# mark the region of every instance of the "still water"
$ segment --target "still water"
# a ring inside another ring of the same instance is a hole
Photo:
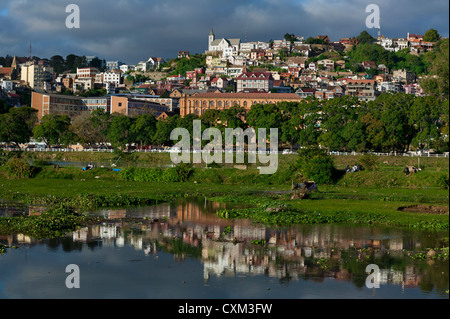
[[[215,212],[226,205],[199,199],[185,200],[148,207],[96,211],[92,213],[108,217],[108,222],[84,228],[58,239],[37,240],[19,234],[0,237],[0,242],[17,248],[8,248],[6,253],[0,254],[0,298],[44,298],[48,299],[95,298],[145,299],[149,298],[182,299],[215,298],[301,299],[340,298],[362,299],[391,298],[448,299],[449,279],[449,262],[412,260],[404,251],[418,251],[440,246],[442,237],[448,237],[448,233],[433,233],[387,228],[357,227],[338,225],[302,225],[285,228],[273,228],[255,224],[247,220],[224,220],[216,217]],[[365,268],[369,264],[376,264],[380,270],[380,288],[367,288]],[[80,288],[67,289],[65,279],[71,274],[65,270],[69,264],[78,265]],[[25,213],[16,208],[12,211],[1,211],[2,215]],[[265,245],[257,244],[264,239]]]

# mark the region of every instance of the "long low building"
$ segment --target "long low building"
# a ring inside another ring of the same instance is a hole
[[[38,111],[38,120],[40,121],[44,115],[53,114],[66,115],[72,118],[84,112],[91,112],[97,109],[102,109],[109,113],[118,113],[130,116],[135,116],[141,114],[152,114],[157,117],[164,113],[171,112],[171,107],[166,105],[149,101],[133,99],[133,96],[115,96],[113,95],[101,97],[85,97],[55,94],[32,92],[32,97],[31,106]]]
[[[235,105],[238,105],[249,110],[253,104],[275,104],[286,101],[289,102],[298,102],[303,99],[294,93],[225,93],[215,92],[213,93],[198,93],[189,95],[182,94],[182,95],[179,101],[180,115],[183,116],[190,114],[202,115],[207,109],[216,109],[221,110],[229,108]]]

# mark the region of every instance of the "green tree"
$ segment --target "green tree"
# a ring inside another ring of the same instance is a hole
[[[208,109],[204,111],[204,112],[200,117],[200,119],[205,126],[208,127],[215,127],[217,126],[217,122],[220,116],[220,111],[216,109]]]
[[[66,146],[71,143],[75,140],[75,134],[69,130],[71,123],[70,118],[66,115],[62,115],[50,114],[43,117],[40,124],[35,126],[33,130],[34,138],[39,141],[43,141],[47,146],[54,144],[62,145]]]
[[[384,132],[378,134],[383,136],[383,139],[380,145],[383,151],[403,152],[407,150],[414,136],[414,126],[409,122],[409,117],[414,99],[414,95],[402,93],[389,94],[387,93],[383,93],[375,100],[367,103],[368,110],[374,117],[374,118],[382,123],[382,127],[380,129]]]
[[[131,132],[134,142],[137,142],[140,146],[147,145],[151,145],[153,142],[154,136],[156,132],[156,126],[157,120],[153,115],[149,114],[144,114],[138,116],[134,118],[131,128]]]
[[[412,104],[410,114],[409,116],[410,124],[414,126],[415,132],[414,138],[412,140],[412,145],[422,150],[425,147],[430,147],[433,141],[440,139],[440,126],[441,104],[435,96],[427,96],[425,97],[417,97]]]
[[[54,70],[54,72],[59,74],[64,72],[65,70],[65,61],[63,57],[59,55],[55,55],[50,58],[50,65]]]
[[[357,36],[358,45],[363,44],[373,43],[374,39],[368,32],[364,30],[364,31],[361,32],[360,35]]]
[[[441,37],[438,32],[437,30],[433,29],[429,29],[429,30],[425,32],[423,39],[424,41],[435,42],[439,41]]]
[[[124,151],[126,145],[133,142],[133,136],[131,130],[132,125],[133,121],[131,117],[125,115],[119,114],[114,114],[112,118],[111,124],[108,130],[107,137],[110,143],[115,147],[117,147]]]
[[[20,143],[27,143],[32,135],[32,131],[35,124],[37,120],[37,110],[30,107],[11,108],[8,113],[0,114],[0,140],[4,142],[16,144],[20,149]]]
[[[302,175],[302,179],[305,180],[314,181],[318,184],[331,184],[334,182],[334,178],[336,170],[333,159],[330,155],[327,154],[326,150],[315,147],[308,147],[310,148],[299,149],[299,158],[294,166],[297,171]]]
[[[437,97],[442,100],[448,99],[449,93],[449,39],[444,39],[446,40],[439,41],[436,46],[432,51],[427,53],[426,58],[430,65],[429,76],[424,78],[420,83],[421,87],[423,88],[426,93],[431,94]]]
[[[286,33],[284,36],[284,38],[285,40],[290,42],[292,43],[296,40],[295,35],[296,34],[292,34]]]
[[[239,127],[245,129],[246,127],[246,123],[244,122],[247,112],[245,108],[239,106],[239,105],[235,105],[221,111],[220,114],[219,121],[220,119],[221,124],[218,128],[224,129],[225,127],[234,129]]]
[[[180,116],[179,115],[175,115],[163,120],[158,120],[156,124],[156,132],[154,138],[154,143],[155,143],[162,146],[163,145],[169,145],[173,144],[173,141],[171,141],[170,136],[172,130],[178,127],[179,120]]]
[[[6,101],[0,98],[0,114],[7,113],[11,107],[8,105]]]
[[[322,133],[318,141],[324,146],[334,151],[350,151],[348,143],[348,138],[356,138],[349,133],[349,129],[352,133],[354,130],[354,125],[357,121],[358,116],[357,109],[359,107],[360,103],[356,97],[350,96],[345,96],[337,98],[331,99],[323,103],[322,111],[321,124]],[[352,145],[354,146],[360,143],[353,141]]]

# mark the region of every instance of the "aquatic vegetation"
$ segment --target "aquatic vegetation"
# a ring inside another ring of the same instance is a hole
[[[64,204],[60,204],[44,212],[39,216],[4,217],[0,218],[0,234],[10,234],[15,233],[22,234],[36,238],[52,238],[62,236],[66,233],[75,230],[88,222],[98,221],[98,218],[84,216],[76,213],[74,209]]]
[[[252,239],[251,244],[256,245],[260,245],[264,246],[265,245],[265,241],[264,239],[261,239],[257,240],[253,240]]]

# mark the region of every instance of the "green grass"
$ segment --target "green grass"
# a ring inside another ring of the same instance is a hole
[[[268,207],[281,204],[290,206],[285,222],[341,222],[390,224],[395,226],[439,229],[448,227],[448,215],[437,215],[400,212],[399,207],[421,204],[448,207],[449,195],[448,190],[440,189],[437,182],[441,176],[448,176],[448,158],[421,158],[422,172],[406,176],[402,172],[404,165],[415,165],[417,158],[401,157],[377,157],[377,170],[345,174],[335,185],[319,185],[319,191],[312,194],[310,199],[288,201],[288,195],[293,177],[289,170],[289,165],[295,162],[299,155],[284,155],[279,157],[279,168],[277,173],[272,175],[261,175],[252,165],[246,170],[233,169],[230,165],[221,165],[216,168],[206,169],[202,166],[197,166],[187,182],[140,182],[123,180],[120,174],[108,168],[96,168],[90,171],[83,171],[78,167],[64,167],[58,168],[42,165],[34,178],[22,179],[11,178],[4,166],[0,167],[0,198],[28,203],[52,204],[63,200],[75,206],[87,207],[104,206],[137,205],[172,200],[179,197],[207,197],[213,200]],[[133,166],[151,166],[156,163],[167,165],[170,161],[170,153],[135,153],[124,155],[128,162],[118,166],[124,168],[129,164]],[[117,155],[109,153],[42,153],[25,154],[29,156],[51,157],[54,161],[58,157],[67,161],[85,160],[113,161]],[[335,166],[340,169],[357,162],[359,157],[349,156],[334,156]],[[291,212],[311,215],[300,218]],[[313,214],[321,213],[320,218],[312,218]],[[40,163],[47,158],[39,158]],[[251,216],[257,218],[265,214]]]

